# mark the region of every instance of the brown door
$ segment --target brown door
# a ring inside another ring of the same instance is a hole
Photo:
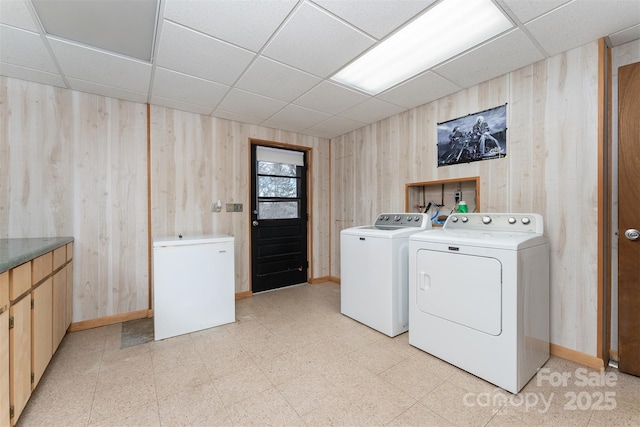
[[[619,238],[618,308],[619,340],[618,350],[620,371],[640,376],[640,230],[640,179],[640,62],[619,68],[618,78],[619,84],[619,158],[618,162],[619,174],[618,186],[619,212],[618,216]]]

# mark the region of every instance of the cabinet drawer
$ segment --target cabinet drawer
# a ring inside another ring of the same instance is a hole
[[[31,260],[14,268],[9,271],[9,292],[11,301],[13,301],[26,292],[31,289],[32,283]]]
[[[72,259],[73,257],[73,242],[66,244],[66,260],[68,261]]]
[[[4,271],[6,272],[0,273],[0,314],[7,310],[9,305],[9,271]]]
[[[51,251],[32,260],[33,265],[32,276],[32,284],[36,284],[43,280],[46,277],[51,274],[52,270],[52,264],[53,254]]]
[[[56,270],[63,265],[66,261],[66,245],[53,250],[53,268],[54,272]]]

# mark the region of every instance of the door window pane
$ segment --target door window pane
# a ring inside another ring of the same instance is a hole
[[[295,198],[299,195],[297,189],[298,183],[298,179],[296,178],[278,177],[270,176],[258,176],[258,197],[263,198],[267,197],[290,198]]]
[[[299,205],[299,201],[279,201],[275,202],[259,202],[258,211],[258,219],[293,219],[298,218]]]
[[[292,164],[278,163],[269,162],[263,161],[258,161],[258,175],[270,175],[289,176],[293,177],[297,176],[297,166]]]

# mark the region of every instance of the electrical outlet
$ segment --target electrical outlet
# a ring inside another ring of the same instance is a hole
[[[242,212],[243,210],[243,204],[241,203],[238,203],[234,204],[234,211],[237,212]]]
[[[459,190],[455,192],[455,197],[457,201],[461,200],[462,198],[462,192]]]

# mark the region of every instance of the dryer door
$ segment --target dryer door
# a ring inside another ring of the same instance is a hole
[[[497,258],[424,249],[420,249],[416,255],[416,305],[421,311],[484,333],[496,336],[501,334],[501,321],[502,315],[501,306],[502,292],[501,273],[502,265]]]

